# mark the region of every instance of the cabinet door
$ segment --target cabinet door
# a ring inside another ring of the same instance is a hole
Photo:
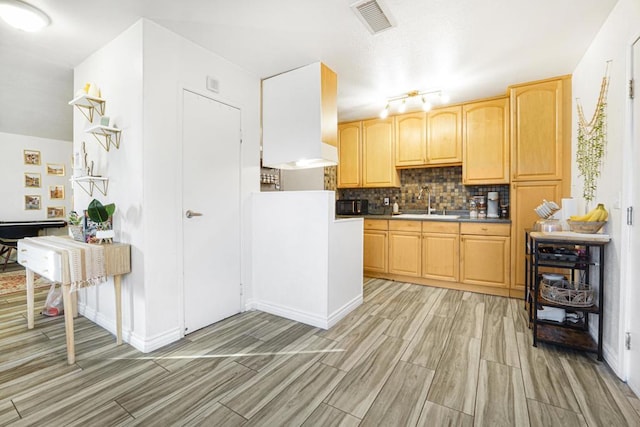
[[[542,181],[538,182],[522,182],[512,183],[510,197],[511,201],[512,225],[511,235],[513,239],[512,255],[511,259],[513,264],[511,283],[513,288],[521,291],[525,289],[525,230],[532,228],[534,224],[539,218],[534,210],[544,199],[560,203],[562,195],[561,188],[563,184],[559,181]]]
[[[563,178],[563,170],[562,163],[564,131],[563,126],[564,115],[563,100],[563,80],[551,80],[543,82],[519,86],[511,88],[511,134],[512,150],[511,163],[512,181],[529,180],[559,180]],[[570,145],[570,140],[565,142]]]
[[[416,277],[420,277],[421,267],[421,247],[420,243],[421,239],[419,233],[397,232],[389,232],[389,273]]]
[[[459,234],[423,233],[422,238],[422,277],[427,278],[440,280],[457,282],[459,275]]]
[[[491,236],[461,235],[461,283],[506,288],[509,286],[510,278],[510,238],[502,236]]]
[[[509,139],[509,98],[502,98],[467,104],[463,105],[463,184],[468,185],[509,183],[510,148]]]
[[[395,116],[395,130],[396,158],[395,163],[397,167],[421,166],[426,164],[426,113],[413,113]]]
[[[364,270],[373,272],[386,273],[387,271],[387,238],[388,232],[384,231],[364,231],[363,248],[363,262]]]
[[[393,129],[393,118],[377,119],[364,121],[362,125],[363,137],[363,187],[384,187],[399,186],[399,181],[398,174],[395,168],[395,151]]]
[[[361,137],[362,135],[361,122],[353,122],[349,123],[340,124],[338,128],[338,155],[339,159],[337,169],[337,184],[338,188],[348,188],[361,187],[362,183],[361,176],[362,146]]]
[[[458,164],[462,162],[462,106],[449,107],[433,110],[427,113],[427,163],[431,165],[434,164]]]

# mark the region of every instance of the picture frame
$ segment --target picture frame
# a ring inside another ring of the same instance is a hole
[[[90,219],[88,215],[88,211],[84,209],[83,232],[85,239],[85,243],[91,243],[96,241],[96,231],[100,229],[99,224]],[[107,226],[106,228],[110,230],[113,229],[113,223],[112,225],[113,218],[110,216],[107,222]]]
[[[54,200],[63,200],[65,197],[65,190],[64,185],[52,185],[54,186],[49,186],[49,199]]]
[[[47,175],[62,176],[66,175],[65,174],[65,168],[64,164],[59,164],[47,163]]]
[[[62,218],[66,217],[65,216],[65,208],[62,206],[48,206],[47,209],[47,219]]]
[[[25,187],[30,188],[40,188],[41,186],[41,175],[40,173],[36,173],[26,172],[28,173],[24,173]]]
[[[39,195],[25,195],[24,198],[25,198],[24,205],[25,210],[40,210],[41,208],[41,196]]]
[[[40,151],[34,150],[25,149],[24,151],[23,149],[23,154],[24,164],[27,165],[33,165],[37,166],[41,165],[41,155]]]

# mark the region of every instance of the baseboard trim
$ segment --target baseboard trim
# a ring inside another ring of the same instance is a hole
[[[329,316],[327,324],[328,328],[327,329],[332,327],[342,319],[347,316],[350,312],[359,306],[363,303],[363,297],[362,293],[337,310]]]
[[[141,352],[146,353],[153,351],[179,340],[182,338],[180,328],[175,328],[150,337],[142,337],[136,334],[135,332],[130,334],[130,339],[129,344]]]
[[[176,341],[182,338],[179,327],[161,333],[149,338],[141,336],[130,330],[123,327],[122,334],[123,343],[124,341],[136,349],[144,353],[151,352]],[[106,316],[83,303],[78,303],[78,312],[86,318],[92,321],[105,329],[114,335],[115,340],[116,328],[115,320]]]
[[[324,329],[328,329],[329,325],[329,319],[314,314],[297,310],[271,303],[258,301],[254,301],[253,304],[255,309],[296,321],[312,326]]]

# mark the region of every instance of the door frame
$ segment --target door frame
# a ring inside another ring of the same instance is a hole
[[[199,96],[221,103],[238,110],[240,114],[240,132],[242,136],[242,108],[231,101],[216,94],[203,91],[183,82],[179,82],[177,89],[177,109],[178,123],[176,131],[176,140],[179,144],[176,150],[176,163],[175,174],[176,182],[176,197],[178,201],[174,215],[175,220],[174,227],[178,230],[177,237],[178,244],[176,250],[178,278],[178,297],[179,333],[181,338],[185,337],[185,301],[184,264],[183,259],[184,255],[183,244],[184,239],[183,220],[183,151],[184,141],[183,137],[184,115],[184,92],[187,91]],[[240,306],[242,312],[246,306],[245,295],[242,283],[242,271],[244,264],[242,255],[244,246],[243,239],[243,223],[244,213],[242,195],[242,170],[238,171],[240,183],[239,206],[241,215],[239,235],[240,251],[240,274],[239,278]],[[240,146],[239,162],[241,169],[243,162],[243,150]]]
[[[633,287],[631,281],[634,277],[633,270],[635,265],[630,254],[632,239],[629,230],[630,226],[626,224],[626,208],[632,205],[633,185],[633,162],[631,154],[633,150],[633,133],[634,101],[625,93],[626,105],[625,112],[627,120],[624,131],[623,154],[623,184],[622,193],[623,205],[621,211],[621,255],[621,274],[620,293],[621,297],[620,301],[619,340],[618,351],[620,355],[620,364],[624,381],[628,381],[631,364],[630,355],[625,346],[625,340],[631,321],[631,314],[636,308],[630,306],[630,295]],[[629,41],[627,52],[627,61],[625,86],[628,90],[628,83],[633,77],[633,47],[635,43],[640,43],[640,33],[638,33]],[[638,214],[636,216],[636,226],[640,226]],[[635,126],[640,130],[640,122]],[[640,337],[636,337],[636,345],[639,345],[637,341]],[[635,100],[640,99],[636,93]],[[635,106],[640,109],[640,104]],[[633,390],[638,394],[639,390]]]

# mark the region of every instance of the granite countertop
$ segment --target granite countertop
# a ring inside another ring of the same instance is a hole
[[[511,224],[511,219],[494,218],[480,219],[474,218],[470,218],[469,211],[457,211],[453,210],[451,211],[447,211],[447,214],[452,215],[459,215],[459,218],[446,218],[441,215],[435,214],[433,218],[426,217],[424,218],[410,218],[394,215],[388,213],[380,214],[354,215],[337,215],[336,218],[361,218],[368,219],[391,220],[429,221],[463,222],[495,223]],[[424,212],[417,212],[412,211],[408,212],[401,212],[405,214],[424,214]]]

